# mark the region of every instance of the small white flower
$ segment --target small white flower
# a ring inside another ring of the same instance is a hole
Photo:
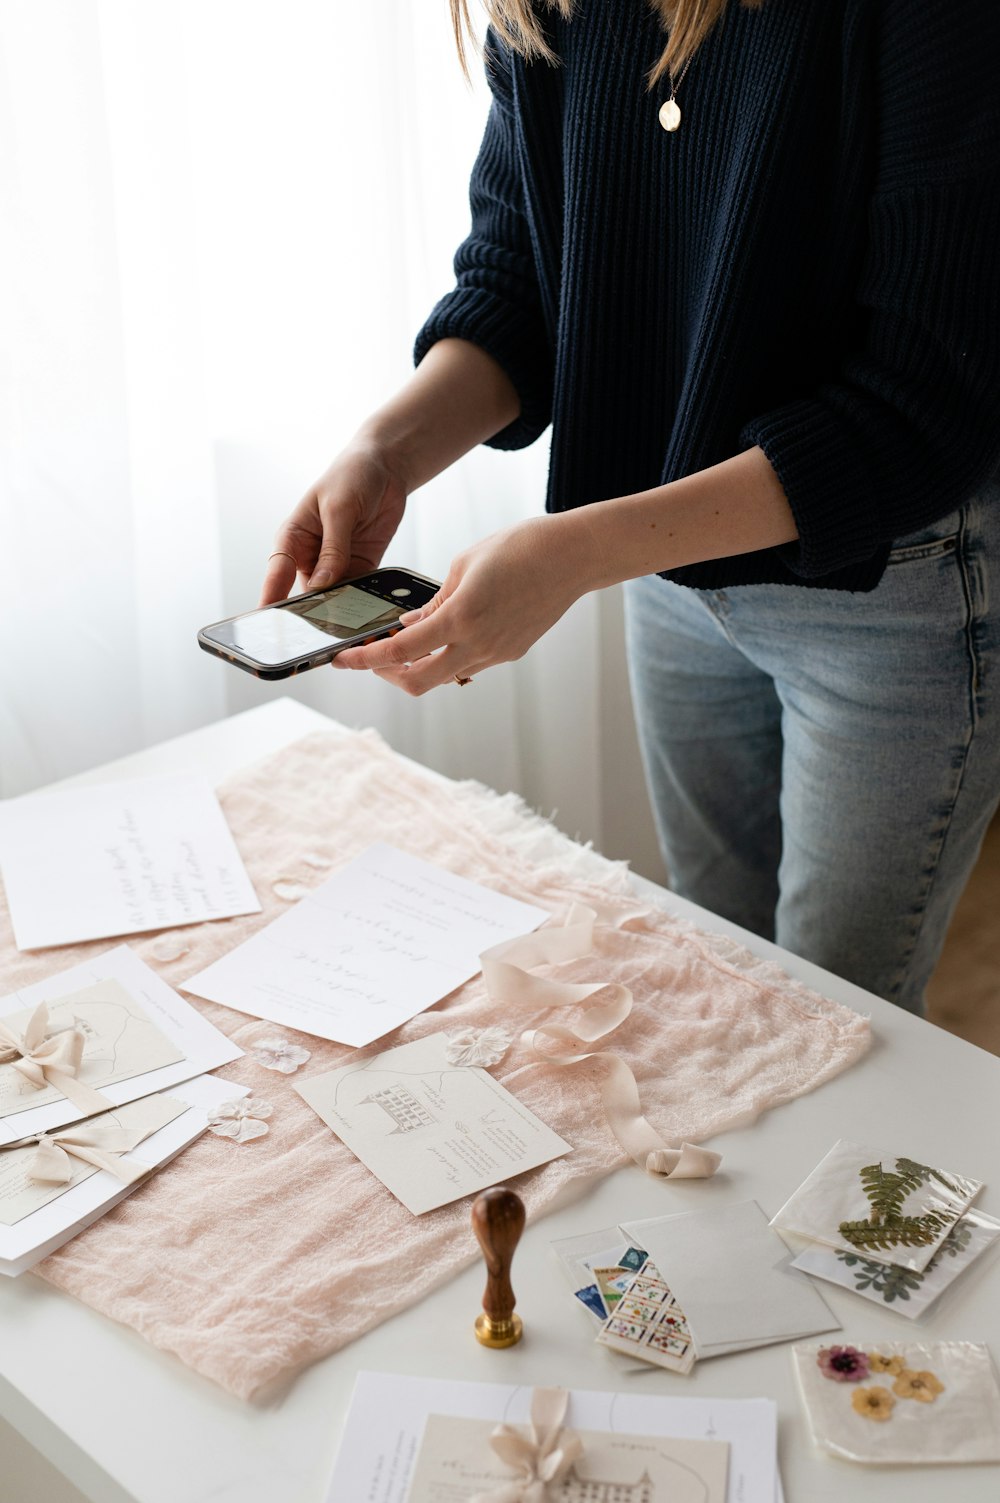
[[[293,1073],[311,1058],[311,1052],[279,1036],[273,1036],[260,1041],[250,1048],[249,1053],[264,1068],[287,1074]]]
[[[466,1028],[449,1033],[445,1053],[448,1063],[460,1066],[487,1067],[500,1061],[512,1043],[513,1035],[499,1026],[491,1026],[484,1029]]]
[[[224,1103],[208,1116],[208,1129],[217,1135],[242,1143],[267,1134],[269,1129],[265,1119],[271,1116],[274,1107],[264,1101],[256,1101],[250,1095]]]

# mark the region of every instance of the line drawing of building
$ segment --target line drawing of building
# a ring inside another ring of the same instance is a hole
[[[581,1478],[574,1465],[557,1486],[553,1496],[557,1503],[655,1503],[655,1484],[646,1471],[635,1483],[612,1482]]]
[[[407,1086],[396,1083],[391,1086],[377,1091],[361,1100],[358,1105],[374,1104],[385,1111],[395,1125],[392,1135],[412,1131],[424,1126],[432,1125],[437,1121]]]

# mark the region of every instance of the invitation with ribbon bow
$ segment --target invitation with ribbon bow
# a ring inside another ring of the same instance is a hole
[[[247,1088],[206,1075],[180,1084],[167,1095],[149,1096],[72,1126],[37,1136],[41,1139],[0,1148],[0,1274],[17,1277],[90,1225],[143,1183],[150,1172],[168,1162],[205,1131],[210,1114],[224,1102],[246,1094]]]
[[[148,968],[128,946],[121,946],[0,999],[0,1145],[48,1131],[166,1089],[239,1058],[243,1052]]]
[[[565,1390],[535,1390],[530,1426],[492,1425],[487,1421],[432,1414],[427,1419],[406,1503],[551,1503],[589,1503],[595,1499],[613,1498],[616,1503],[725,1503],[729,1443],[711,1439],[688,1440],[592,1431],[570,1431],[560,1428],[567,1397]]]
[[[326,1503],[432,1503],[619,1503],[780,1503],[782,1492],[776,1461],[776,1404],[764,1398],[735,1399],[581,1390],[539,1390],[507,1384],[463,1382],[366,1372],[358,1375]]]

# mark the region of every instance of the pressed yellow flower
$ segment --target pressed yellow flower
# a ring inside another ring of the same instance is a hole
[[[887,1357],[877,1353],[870,1353],[869,1358],[869,1369],[872,1374],[889,1374],[896,1376],[902,1373],[904,1369],[904,1361],[900,1356]]]
[[[934,1402],[939,1393],[944,1391],[945,1385],[930,1371],[916,1371],[905,1369],[897,1377],[893,1387],[894,1393],[902,1398],[911,1398],[923,1403]]]
[[[858,1414],[873,1421],[884,1422],[890,1418],[896,1401],[886,1388],[878,1386],[857,1388],[852,1395],[852,1406]]]

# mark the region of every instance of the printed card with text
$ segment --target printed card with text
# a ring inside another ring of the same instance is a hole
[[[441,1032],[378,1054],[364,1062],[305,1079],[294,1088],[338,1136],[413,1214],[418,1215],[506,1180],[567,1153],[571,1148],[483,1069],[450,1065],[446,1058],[447,1036]]]

